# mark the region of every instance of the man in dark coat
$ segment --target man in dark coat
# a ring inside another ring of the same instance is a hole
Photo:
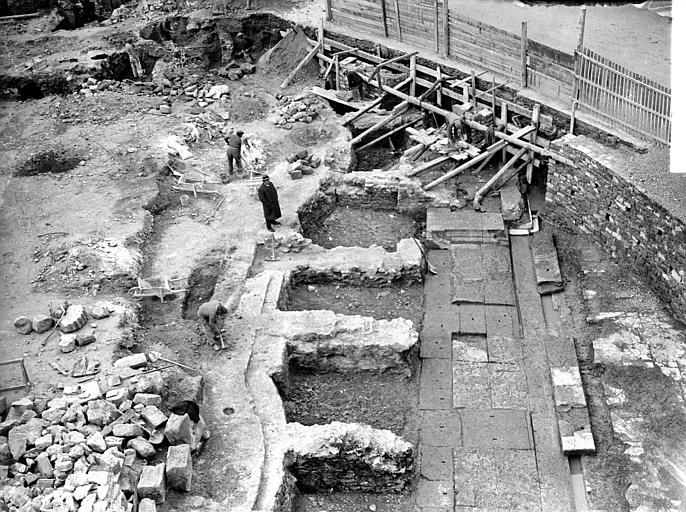
[[[227,152],[228,166],[228,175],[234,175],[234,160],[237,168],[237,172],[242,172],[241,153],[242,135],[243,137],[244,131],[239,130],[224,139],[228,146]]]
[[[276,188],[270,180],[268,175],[264,175],[262,179],[262,184],[258,189],[258,197],[262,205],[267,228],[270,231],[274,231],[272,225],[280,225],[280,222],[276,221],[282,216],[281,212]]]

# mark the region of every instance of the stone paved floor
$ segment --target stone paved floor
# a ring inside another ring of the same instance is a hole
[[[416,501],[416,511],[421,512],[502,512],[508,511],[569,512],[574,510],[568,462],[561,449],[550,368],[547,350],[555,357],[560,340],[549,335],[540,296],[537,290],[529,237],[513,237],[509,246],[484,235],[482,244],[450,244],[447,249],[432,251],[428,257],[439,274],[428,276],[425,283],[425,315],[421,340],[422,369],[420,387],[421,428],[420,432],[421,472]],[[438,237],[445,240],[445,232],[455,228],[441,225]]]

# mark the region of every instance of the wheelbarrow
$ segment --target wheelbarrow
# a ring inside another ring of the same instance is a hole
[[[160,301],[164,303],[164,297],[168,295],[173,295],[188,291],[188,285],[187,278],[170,278],[166,276],[155,276],[147,278],[137,278],[138,286],[132,287],[128,293],[132,300],[141,300],[146,297],[159,297]]]

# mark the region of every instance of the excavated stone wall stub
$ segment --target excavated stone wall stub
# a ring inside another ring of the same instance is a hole
[[[378,430],[365,425],[334,422],[326,425],[303,426],[297,423],[290,423],[287,428],[287,434],[291,441],[291,446],[286,455],[286,464],[295,476],[299,487],[305,491],[330,490],[349,492],[401,492],[407,488],[413,475],[414,460],[413,445],[387,430]]]
[[[582,147],[572,147],[576,137],[568,135],[551,145],[550,149],[575,163],[574,167],[552,161],[549,170],[546,196],[547,214],[556,222],[569,225],[592,236],[596,243],[603,247],[616,259],[628,265],[647,278],[650,285],[665,301],[679,321],[686,323],[686,226],[683,221],[671,215],[660,205],[615,172],[601,161],[602,155],[594,155],[591,150],[584,152]]]
[[[411,369],[405,357],[418,341],[418,334],[412,326],[412,321],[400,318],[389,320],[376,320],[372,318],[359,316],[337,315],[330,311],[299,311],[277,313],[267,331],[273,335],[281,335],[287,338],[289,361],[292,366],[311,371],[391,371],[411,375]]]

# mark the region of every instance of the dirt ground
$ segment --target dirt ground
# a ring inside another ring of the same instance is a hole
[[[389,251],[395,251],[398,240],[416,235],[418,228],[411,218],[395,212],[380,211],[363,208],[349,207],[337,207],[316,231],[302,233],[306,237],[311,238],[314,243],[325,248],[331,248],[339,246],[348,247],[356,246],[361,247],[380,246]]]
[[[355,314],[365,316],[370,316],[377,319],[390,319],[400,317],[412,320],[415,329],[419,330],[421,319],[422,286],[418,285],[394,285],[390,287],[378,288],[318,283],[311,285],[300,285],[289,290],[289,296],[288,309],[292,311],[327,309],[339,314]],[[314,290],[310,291],[309,286],[313,286]]]
[[[329,494],[300,495],[296,503],[295,512],[364,512],[368,511],[375,512],[411,512],[415,510],[413,496],[405,494],[369,494],[353,493],[343,494],[339,493]]]

